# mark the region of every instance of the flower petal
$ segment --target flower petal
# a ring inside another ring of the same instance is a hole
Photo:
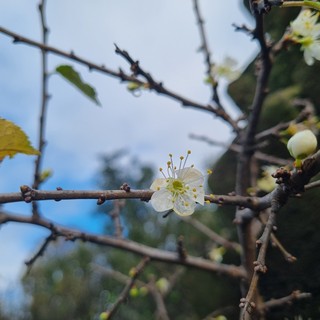
[[[173,202],[172,193],[170,192],[166,189],[162,189],[157,191],[152,195],[150,202],[153,207],[157,212],[161,212],[169,210],[173,208]]]
[[[297,133],[289,139],[288,144],[287,142],[287,147],[291,155],[296,159],[300,158],[301,159],[305,158],[316,150],[317,146],[317,139],[311,130],[304,130]]]
[[[198,170],[194,168],[190,167],[185,168],[180,170],[177,170],[176,173],[179,178],[183,180],[184,183],[189,185],[192,186],[199,185],[203,185],[204,181],[204,177],[202,173]]]
[[[194,212],[196,204],[195,204],[194,200],[186,195],[179,195],[175,202],[174,201],[173,209],[178,215],[183,216],[187,216],[191,215]]]
[[[150,188],[151,190],[156,191],[160,190],[161,189],[166,187],[168,183],[167,184],[167,179],[161,178],[157,178],[152,184]]]

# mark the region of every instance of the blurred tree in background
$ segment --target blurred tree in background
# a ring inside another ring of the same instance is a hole
[[[115,249],[101,248],[87,244],[71,245],[59,240],[22,280],[27,295],[32,297],[29,313],[31,319],[99,319],[100,311],[112,305],[124,286],[125,277],[129,277],[130,269],[138,263],[139,259],[136,255]],[[227,307],[227,314],[235,317],[238,312],[237,307],[229,307],[238,303],[239,295],[237,281],[217,275],[177,266],[164,264],[159,262],[147,267],[140,279],[144,284],[139,284],[131,291],[130,298],[119,310],[116,319],[156,319],[154,298],[148,287],[152,281],[165,299],[166,307],[172,319],[200,319],[211,312],[213,302],[215,309]],[[206,257],[218,246],[189,224],[172,214],[167,217],[155,213],[149,205],[135,200],[126,200],[126,204],[121,206],[121,221],[124,236],[140,243],[172,251],[176,250],[178,238],[182,236],[188,253]],[[151,184],[154,176],[154,170],[137,159],[129,159],[124,150],[102,157],[101,188],[114,189],[126,182],[133,188],[145,188]],[[205,224],[226,235],[230,236],[231,230],[219,228],[224,224],[218,216],[204,209],[195,213],[197,219],[202,217]],[[99,214],[105,215],[107,221],[105,226],[106,234],[113,235],[115,229],[110,214],[114,208],[114,203],[109,202],[100,207]],[[227,263],[240,263],[236,250],[215,257]],[[131,164],[130,172],[126,171],[128,160]],[[166,283],[173,285],[166,290]]]

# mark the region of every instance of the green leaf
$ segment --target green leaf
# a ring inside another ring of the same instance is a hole
[[[22,153],[30,155],[38,155],[41,153],[32,147],[26,134],[22,130],[21,128],[10,121],[0,118],[0,162],[7,156],[11,158],[18,153]]]
[[[97,95],[95,89],[91,86],[83,81],[80,76],[78,72],[74,70],[72,66],[68,65],[61,65],[57,67],[56,68],[56,72],[74,85],[85,95],[90,99],[94,101],[97,105],[101,105],[98,99],[97,100]]]

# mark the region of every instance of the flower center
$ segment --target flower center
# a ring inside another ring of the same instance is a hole
[[[308,36],[306,37],[305,37],[299,40],[299,41],[303,47],[307,47],[313,44],[314,43],[314,39],[312,37]]]
[[[172,183],[172,187],[176,192],[180,192],[183,191],[184,187],[184,186],[183,182],[177,179],[176,179],[175,180],[174,179]]]
[[[167,188],[168,191],[172,193],[173,197],[173,201],[175,201],[179,195],[185,194],[187,192],[188,188],[185,184],[181,179],[174,179],[172,178],[167,180],[168,183],[166,188]]]

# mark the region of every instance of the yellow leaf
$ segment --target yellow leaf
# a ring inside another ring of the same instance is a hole
[[[0,162],[7,156],[12,157],[18,153],[22,153],[30,155],[39,155],[40,153],[35,149],[31,145],[27,136],[21,129],[21,128],[10,121],[0,118]]]

